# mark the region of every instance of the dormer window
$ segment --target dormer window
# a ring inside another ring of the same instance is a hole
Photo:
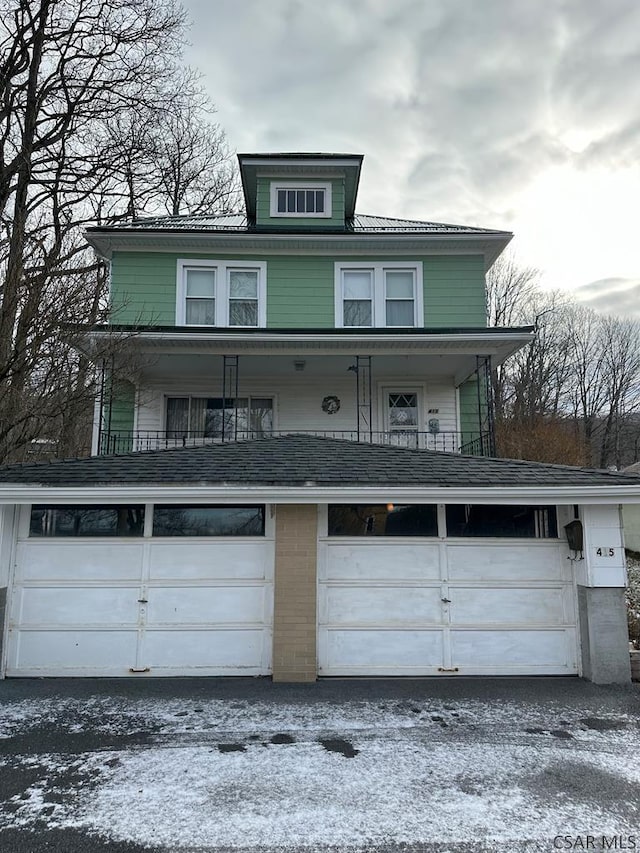
[[[274,181],[271,185],[270,198],[270,215],[274,217],[305,218],[330,218],[332,214],[331,183]]]

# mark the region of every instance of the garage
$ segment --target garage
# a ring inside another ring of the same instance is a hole
[[[450,506],[333,505],[319,524],[328,535],[320,537],[318,576],[319,623],[318,630],[319,673],[323,675],[548,674],[574,674],[578,672],[578,646],[573,568],[559,539],[555,507]]]
[[[391,447],[303,435],[294,435],[225,444],[0,468],[0,612],[2,676],[101,676],[268,675],[279,682],[313,682],[318,676],[581,675],[597,683],[628,683],[630,675],[625,599],[625,553],[618,504],[640,501],[640,478],[634,475]]]
[[[8,605],[7,676],[238,675],[264,675],[270,673],[273,596],[273,536],[264,506],[143,505],[71,506],[36,505],[21,508],[15,554],[14,582]]]

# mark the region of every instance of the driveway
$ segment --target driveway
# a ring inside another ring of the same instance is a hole
[[[116,853],[222,851],[451,851],[640,850],[640,689],[602,688],[572,678],[463,679],[335,680],[309,685],[278,685],[262,679],[88,680],[15,680],[0,682],[0,849],[9,853]]]

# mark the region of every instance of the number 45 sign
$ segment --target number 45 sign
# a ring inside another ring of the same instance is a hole
[[[606,558],[614,558],[616,555],[616,549],[612,547],[595,547],[595,553],[597,557]]]

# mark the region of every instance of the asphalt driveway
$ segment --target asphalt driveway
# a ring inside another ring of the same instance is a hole
[[[455,679],[411,680],[333,680],[305,686],[279,685],[260,679],[91,680],[8,680],[0,683],[0,850],[10,853],[141,853],[145,851],[439,851],[640,850],[640,688],[601,688],[576,679],[550,678],[510,679]]]

